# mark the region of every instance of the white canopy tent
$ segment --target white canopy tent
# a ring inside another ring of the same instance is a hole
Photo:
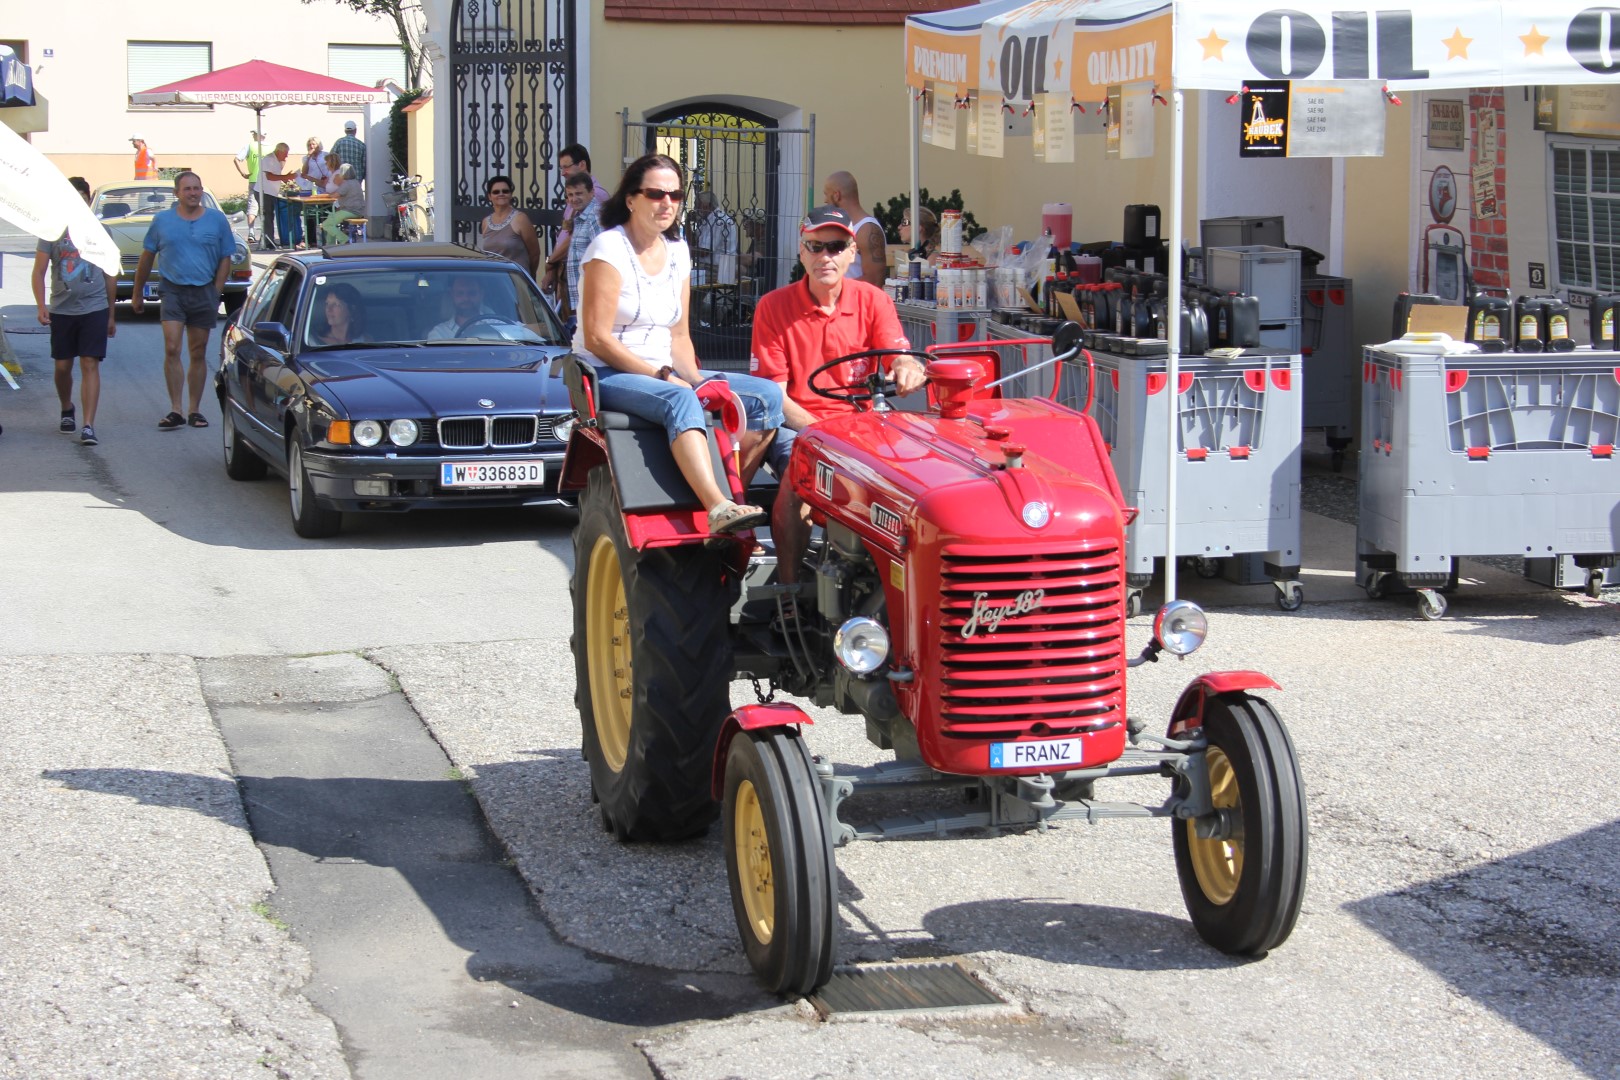
[[[907,17],[905,35],[906,80],[911,122],[911,200],[916,206],[919,186],[916,94],[934,85],[952,85],[958,94],[997,95],[1017,113],[1037,94],[1069,94],[1075,103],[1100,102],[1110,85],[1151,80],[1169,98],[1173,114],[1167,235],[1174,251],[1183,237],[1184,90],[1235,92],[1251,80],[1376,80],[1391,91],[1527,85],[1620,84],[1620,9],[1564,0],[1456,0],[1452,3],[1357,9],[1326,0],[1293,0],[1287,9],[1256,0],[995,0],[973,6]],[[1167,498],[1165,599],[1175,597],[1177,417],[1171,417]],[[1170,259],[1169,384],[1179,386],[1181,265]],[[1170,394],[1168,408],[1179,408],[1178,396]]]

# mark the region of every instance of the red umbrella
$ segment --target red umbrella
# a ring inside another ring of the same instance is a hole
[[[387,101],[387,92],[308,71],[255,60],[181,80],[130,95],[131,104],[231,104],[253,109],[256,113],[255,130],[262,130],[262,110],[276,106],[302,104],[359,104]]]

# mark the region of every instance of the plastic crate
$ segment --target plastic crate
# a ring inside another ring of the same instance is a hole
[[[1193,356],[1180,358],[1179,373],[1177,555],[1209,559],[1258,554],[1265,578],[1278,585],[1282,606],[1297,608],[1300,528],[1301,367],[1299,354],[1254,349],[1232,360]],[[1099,426],[1127,502],[1140,511],[1126,532],[1128,586],[1137,603],[1165,551],[1165,524],[1167,520],[1168,364],[1167,358],[1133,358],[1092,350],[1097,375],[1089,413]],[[1085,406],[1085,380],[1065,373],[1058,400],[1078,410]],[[1051,379],[1044,370],[1016,393],[1050,393]],[[1023,335],[993,321],[986,327],[989,340]],[[1018,357],[1005,357],[1003,375],[1019,369]],[[1026,358],[1023,363],[1037,363],[1045,355]]]
[[[1590,558],[1620,554],[1620,466],[1615,447],[1620,435],[1620,353],[1580,350],[1566,353],[1421,355],[1365,350],[1362,375],[1363,413],[1357,534],[1358,580],[1374,594],[1392,573],[1405,586],[1431,590],[1447,580],[1459,555],[1512,555],[1538,560],[1567,555]]]
[[[1299,318],[1261,323],[1259,338],[1261,347],[1288,352],[1301,352],[1302,336],[1302,323]]]
[[[1259,317],[1261,324],[1300,319],[1301,258],[1297,250],[1266,245],[1228,246],[1205,247],[1205,276],[1210,286],[1220,291],[1251,295],[1259,298]]]
[[[1303,427],[1323,430],[1332,449],[1335,470],[1342,466],[1344,448],[1348,446],[1354,433],[1354,417],[1357,394],[1356,350],[1352,346],[1353,292],[1351,279],[1339,277],[1306,278],[1301,285],[1301,350],[1303,354],[1305,386]]]
[[[983,326],[988,318],[987,313],[981,310],[941,309],[931,304],[908,300],[895,303],[902,327],[914,350],[921,350],[932,344],[974,340],[982,336]]]

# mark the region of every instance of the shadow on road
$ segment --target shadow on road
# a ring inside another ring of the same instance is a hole
[[[1613,888],[1620,875],[1620,824],[1617,820],[1548,845],[1392,893],[1375,896],[1346,905],[1362,922],[1447,981],[1455,991],[1476,1001],[1541,1040],[1592,1076],[1610,1077],[1620,1073],[1620,900]]]

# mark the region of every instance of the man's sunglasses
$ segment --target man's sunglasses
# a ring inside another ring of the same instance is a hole
[[[681,189],[665,190],[655,188],[645,187],[640,190],[640,194],[645,198],[654,202],[658,201],[667,200],[674,202],[681,202],[684,198],[684,193]]]
[[[825,253],[835,256],[842,254],[851,245],[852,241],[842,240],[827,241],[803,240],[801,245],[812,254],[820,254]]]

